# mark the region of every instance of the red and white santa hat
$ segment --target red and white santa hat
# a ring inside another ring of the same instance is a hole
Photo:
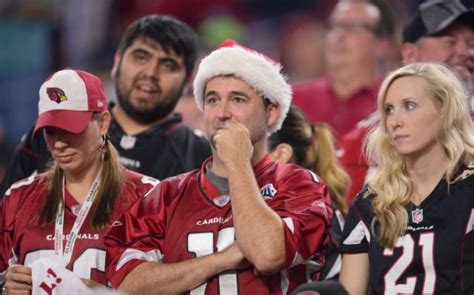
[[[199,109],[203,111],[203,102],[204,90],[207,83],[211,78],[222,75],[233,75],[242,80],[251,86],[262,95],[267,98],[272,102],[280,104],[280,113],[278,118],[274,125],[270,127],[269,131],[274,132],[280,129],[288,111],[292,100],[292,89],[287,81],[287,77],[281,73],[282,66],[268,57],[251,49],[242,46],[233,40],[225,40],[221,45],[202,60],[197,71],[193,85],[194,91],[194,96]]]
[[[39,111],[39,116],[35,126],[33,135],[35,136],[38,130],[44,127],[54,127],[62,129],[72,133],[82,133],[91,119],[94,112],[104,112],[107,108],[107,102],[102,83],[98,77],[85,71],[69,69],[64,69],[55,73],[46,80],[39,89],[39,101],[38,105]]]

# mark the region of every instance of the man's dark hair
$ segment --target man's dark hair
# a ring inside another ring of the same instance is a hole
[[[183,57],[186,70],[186,78],[190,75],[194,67],[198,52],[198,38],[195,32],[185,23],[171,16],[154,14],[145,16],[131,23],[123,35],[118,47],[118,51],[122,54],[131,46],[136,39],[143,37],[149,38],[159,44],[166,53],[172,50],[179,56]]]

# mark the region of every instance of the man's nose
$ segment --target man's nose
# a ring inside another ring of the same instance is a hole
[[[154,79],[159,79],[159,62],[149,61],[145,64],[143,71],[143,72],[146,76],[146,77]]]
[[[228,101],[226,100],[221,100],[221,101],[218,106],[217,114],[220,119],[228,119],[232,118],[232,114],[230,110],[230,106]]]

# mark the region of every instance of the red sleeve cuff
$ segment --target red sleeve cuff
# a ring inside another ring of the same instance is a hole
[[[117,289],[120,285],[126,276],[135,268],[139,265],[147,261],[143,260],[141,260],[135,259],[128,262],[119,269],[119,270],[109,274],[109,279],[111,283],[113,288]]]

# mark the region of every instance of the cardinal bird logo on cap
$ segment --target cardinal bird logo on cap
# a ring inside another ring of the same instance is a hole
[[[62,89],[54,87],[48,87],[47,89],[47,93],[50,99],[51,100],[59,104],[60,103],[67,100],[67,97]]]

